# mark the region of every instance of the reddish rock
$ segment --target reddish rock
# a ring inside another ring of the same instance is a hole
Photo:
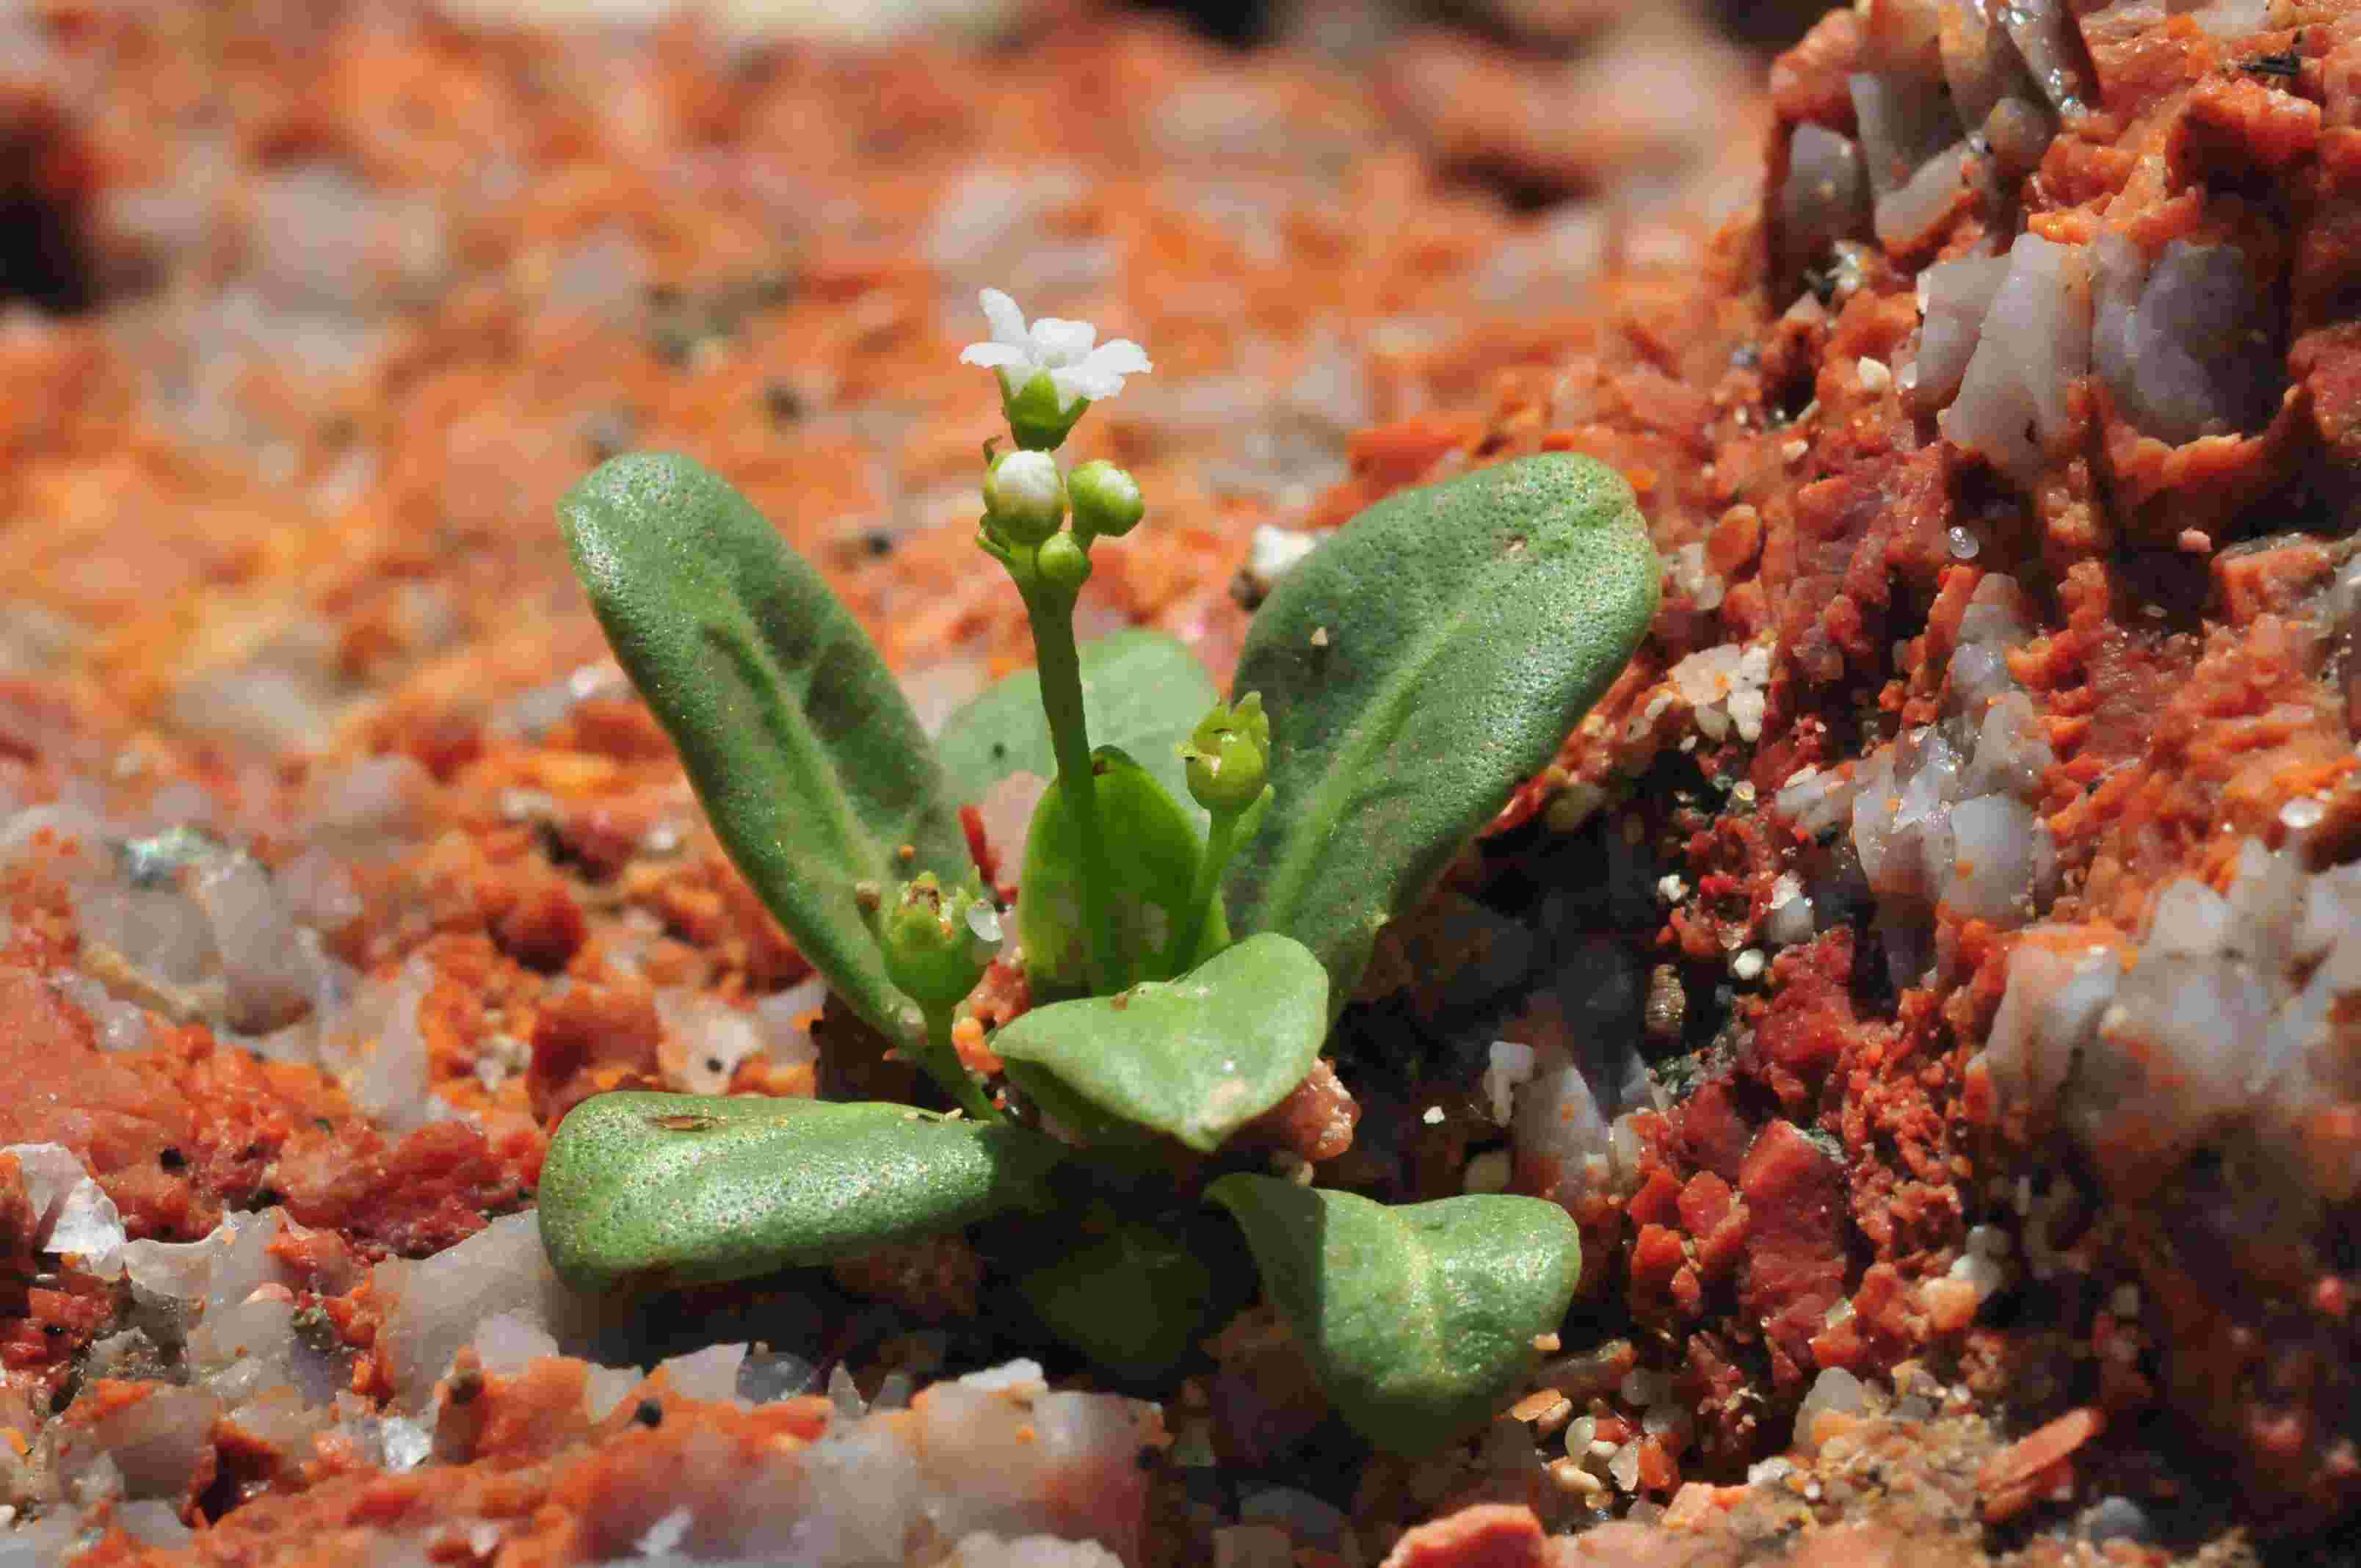
[[[2313,156],[2322,129],[2322,106],[2279,83],[2249,75],[2232,75],[2201,81],[2188,93],[2167,138],[2167,157],[2171,178],[2183,186],[2277,175]]]
[[[1756,1027],[1752,1049],[1762,1064],[1762,1071],[1791,1113],[1806,1105],[1809,1089],[1833,1066],[1853,1036],[1857,1021],[1850,995],[1854,955],[1852,928],[1839,926],[1806,947],[1783,953],[1776,961],[1780,986]]]
[[[1681,1223],[1691,1235],[1701,1240],[1712,1234],[1730,1215],[1735,1196],[1730,1183],[1710,1170],[1704,1170],[1693,1177],[1683,1189],[1677,1204]]]
[[[71,1149],[114,1195],[120,1185],[136,1212],[169,1201],[161,1190],[185,1185],[165,1174],[164,1151],[193,1146],[198,1124],[186,1100],[174,1092],[153,1057],[118,1058],[100,1054],[89,1022],[74,1005],[29,970],[0,967],[0,1080],[11,1087],[0,1100],[0,1145],[56,1141]]]
[[[575,1102],[599,1090],[616,1087],[628,1077],[653,1088],[660,1084],[659,1050],[663,1031],[649,985],[628,978],[601,984],[581,984],[553,999],[542,1009],[533,1026],[527,1087],[535,1117],[553,1126]],[[613,1069],[603,1080],[596,1075],[600,1069]]]
[[[1861,18],[1850,9],[1836,8],[1822,16],[1798,43],[1780,54],[1770,69],[1768,82],[1773,104],[1783,123],[1814,122],[1849,132],[1852,129],[1853,109],[1846,81],[1850,74],[1861,69]]]
[[[1675,1222],[1678,1211],[1677,1204],[1683,1190],[1681,1181],[1672,1170],[1662,1165],[1656,1165],[1627,1204],[1627,1213],[1634,1223],[1642,1225],[1664,1225]]]
[[[492,920],[493,935],[500,948],[529,968],[548,973],[564,969],[588,937],[588,922],[572,892],[561,878],[545,875],[526,879]]]
[[[1638,1455],[1640,1486],[1648,1492],[1662,1496],[1680,1486],[1680,1471],[1677,1459],[1666,1439],[1653,1434],[1642,1438]]]
[[[1543,1563],[1544,1532],[1531,1508],[1501,1504],[1480,1504],[1407,1530],[1384,1561],[1384,1568],[1538,1568]]]
[[[1857,1371],[1864,1367],[1891,1365],[1902,1359],[1924,1332],[1925,1325],[1917,1310],[1916,1289],[1892,1264],[1882,1261],[1870,1265],[1851,1298],[1852,1314],[1838,1324],[1824,1329],[1811,1339],[1812,1354],[1817,1365],[1843,1366]]]
[[[480,1129],[459,1119],[433,1122],[391,1143],[357,1119],[349,1119],[338,1129],[300,1132],[284,1147],[272,1172],[290,1215],[304,1224],[334,1227],[380,1250],[423,1256],[480,1231],[487,1214],[511,1210],[523,1199],[526,1189],[517,1163],[496,1150]]]
[[[1773,1375],[1783,1389],[1807,1378],[1812,1365],[1809,1343],[1829,1307],[1842,1297],[1847,1266],[1843,1177],[1840,1168],[1791,1124],[1777,1120],[1765,1126],[1747,1157],[1739,1184],[1749,1219],[1747,1256],[1738,1285],[1743,1307],[1762,1325],[1771,1346]]]
[[[1382,492],[1420,482],[1445,455],[1472,448],[1482,436],[1480,422],[1464,418],[1427,415],[1356,432],[1348,444],[1348,456],[1356,479]]]
[[[1631,1289],[1636,1309],[1643,1310],[1648,1299],[1669,1293],[1675,1275],[1686,1266],[1686,1253],[1678,1233],[1664,1225],[1646,1223],[1640,1227],[1629,1261]]]
[[[1996,1454],[1979,1470],[1977,1480],[1982,1515],[1988,1523],[2003,1523],[2053,1493],[2070,1493],[2072,1479],[2070,1461],[2076,1451],[2105,1430],[2106,1417],[2096,1408],[2083,1407],[2062,1415]]]
[[[15,1156],[0,1153],[0,1269],[30,1273],[29,1264],[37,1247],[38,1215],[33,1211],[18,1161]]]
[[[1338,1078],[1329,1058],[1320,1058],[1307,1078],[1277,1104],[1234,1135],[1231,1147],[1283,1149],[1311,1162],[1339,1158],[1352,1147],[1354,1130],[1362,1113],[1358,1103]]]
[[[1674,1113],[1674,1124],[1683,1155],[1693,1164],[1719,1177],[1725,1183],[1736,1181],[1755,1128],[1739,1113],[1731,1085],[1727,1079],[1714,1079],[1701,1085]]]

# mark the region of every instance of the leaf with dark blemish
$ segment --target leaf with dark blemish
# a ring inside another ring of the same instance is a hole
[[[753,1096],[718,1098],[619,1091],[587,1099],[564,1119],[551,1141],[540,1189],[540,1228],[553,1265],[568,1285],[589,1291],[636,1284],[675,1287],[755,1277],[785,1267],[822,1264],[904,1240],[950,1231],[1012,1207],[1038,1207],[1049,1200],[1043,1179],[1062,1156],[1058,1144],[1010,1123],[980,1124],[880,1102],[840,1103]]]

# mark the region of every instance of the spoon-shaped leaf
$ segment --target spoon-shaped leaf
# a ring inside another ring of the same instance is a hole
[[[1233,689],[1260,691],[1273,732],[1271,821],[1233,862],[1226,880],[1230,916],[1239,929],[1285,931],[1311,947],[1329,968],[1336,1006],[1354,993],[1378,928],[1414,900],[1522,781],[1541,770],[1644,637],[1657,603],[1659,566],[1630,486],[1609,467],[1585,457],[1550,453],[1509,462],[1387,499],[1364,512],[1284,577],[1252,622]]]
[[[1191,1149],[1210,1154],[1239,1128],[1291,1093],[1312,1069],[1327,1026],[1327,974],[1314,956],[1290,938],[1267,933],[1242,940],[1171,981],[1141,983],[1111,996],[1060,1003],[1025,1013],[994,1036],[993,1048],[1006,1061],[1009,1077],[1052,1112],[1076,1102],[1099,1114],[1170,1135]]]
[[[1202,834],[1207,815],[1191,798],[1175,749],[1219,697],[1213,679],[1188,647],[1161,631],[1135,627],[1082,643],[1078,650],[1085,718],[1093,744],[1123,748],[1156,778]],[[1020,771],[1052,779],[1058,770],[1035,669],[1013,673],[953,713],[936,740],[950,788],[956,799],[976,803],[997,781]]]
[[[978,1124],[893,1104],[618,1091],[587,1099],[564,1119],[551,1141],[539,1191],[540,1229],[555,1269],[576,1288],[602,1291],[629,1284],[668,1288],[753,1277],[781,1268],[823,1263],[899,1240],[949,1231],[1003,1210],[1048,1202],[1043,1178],[1063,1156],[1056,1143],[1008,1123]]]
[[[1238,1172],[1212,1183],[1206,1193],[1237,1218],[1262,1272],[1267,1296],[1289,1321],[1330,1398],[1356,1431],[1380,1448],[1411,1455],[1431,1452],[1491,1418],[1541,1362],[1535,1338],[1558,1330],[1581,1274],[1578,1228],[1563,1209],[1543,1200],[1507,1195],[1469,1196],[1396,1208],[1343,1191],[1303,1188],[1286,1180]]]
[[[947,883],[965,880],[971,869],[954,809],[917,718],[866,634],[818,574],[734,488],[686,456],[636,453],[604,463],[560,501],[559,514],[577,567],[618,658],[672,740],[726,850],[804,953],[857,1014],[890,1036],[911,1038],[922,1026],[915,1008],[889,981],[878,946],[855,903],[854,886],[932,871]]]
[[[1183,807],[1152,773],[1117,748],[1107,746],[1093,751],[1096,798],[1115,883],[1111,903],[1123,952],[1120,984],[1172,977],[1159,961],[1169,940],[1184,923],[1203,849],[1202,836]],[[1081,829],[1060,778],[1041,795],[1028,829],[1017,912],[1018,933],[1028,975],[1038,994],[1053,997],[1087,990],[1089,941],[1082,924],[1084,857]],[[1191,958],[1204,957],[1228,945],[1230,927],[1216,900]]]

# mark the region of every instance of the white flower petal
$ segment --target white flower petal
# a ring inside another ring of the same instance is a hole
[[[960,356],[962,363],[995,369],[1008,397],[1039,373],[1049,373],[1061,411],[1070,411],[1078,400],[1109,398],[1121,390],[1126,376],[1148,372],[1153,366],[1140,345],[1126,338],[1097,345],[1097,328],[1088,322],[1043,317],[1028,324],[1013,299],[1001,290],[982,290],[978,298],[994,331],[993,342],[968,345]]]
[[[1126,375],[1145,373],[1152,367],[1143,350],[1128,340],[1117,340],[1092,351],[1077,364],[1053,369],[1051,375],[1060,393],[1070,403],[1073,397],[1086,397],[1095,400],[1115,395],[1122,389]]]
[[[1117,339],[1097,346],[1082,362],[1083,367],[1098,372],[1119,376],[1148,373],[1152,370],[1152,363],[1139,345],[1130,339]]]
[[[999,290],[987,288],[980,291],[980,304],[992,328],[994,342],[1019,349],[1028,348],[1030,345],[1026,322],[1019,308],[1009,295]]]
[[[961,352],[961,363],[990,368],[1005,366],[1031,365],[1031,356],[1027,349],[998,342],[970,345]]]
[[[1058,397],[1060,412],[1070,410],[1078,399],[1094,396],[1093,389],[1102,385],[1101,378],[1094,378],[1078,367],[1058,367],[1048,370]]]
[[[1096,337],[1096,329],[1091,323],[1056,318],[1042,318],[1033,323],[1030,334],[1033,348],[1042,366],[1052,368],[1077,364],[1090,353]]]

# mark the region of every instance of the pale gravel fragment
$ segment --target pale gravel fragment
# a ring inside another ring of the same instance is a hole
[[[983,1530],[963,1537],[945,1568],[1124,1568],[1120,1559],[1094,1541],[1071,1541],[1047,1535],[1034,1535],[1007,1540]]]
[[[673,1390],[684,1398],[710,1401],[735,1400],[740,1369],[750,1349],[746,1342],[714,1345],[662,1361],[656,1369],[665,1375]]]
[[[1797,1410],[1795,1420],[1795,1447],[1806,1453],[1817,1453],[1820,1447],[1819,1418],[1828,1413],[1856,1414],[1867,1409],[1868,1394],[1860,1378],[1846,1369],[1830,1366],[1820,1371]]]
[[[1510,1040],[1493,1040],[1488,1049],[1488,1064],[1482,1076],[1482,1087],[1494,1123],[1505,1125],[1511,1120],[1516,1088],[1531,1080],[1535,1069],[1535,1054],[1532,1047]]]
[[[995,1366],[968,1374],[958,1379],[960,1387],[983,1391],[1028,1398],[1046,1392],[1048,1387],[1041,1365],[1030,1359],[1019,1358]]]
[[[87,1270],[109,1278],[120,1274],[126,1234],[115,1205],[68,1147],[55,1143],[22,1143],[0,1148],[0,1153],[16,1157],[34,1217],[34,1243],[40,1251],[81,1256]]]
[[[2037,482],[2056,448],[2075,426],[2070,394],[2073,384],[2089,367],[2091,354],[2091,283],[2084,246],[2061,245],[2028,233],[2018,237],[2010,250],[2008,270],[1993,297],[1956,398],[1938,419],[1945,438],[1981,455],[2021,485]]]
[[[1324,531],[1301,531],[1286,529],[1273,524],[1257,525],[1251,537],[1245,570],[1254,587],[1265,597],[1297,565],[1312,553],[1327,535]]]
[[[643,1557],[656,1557],[671,1552],[686,1539],[694,1522],[694,1514],[687,1507],[678,1507],[663,1515],[641,1535],[635,1544],[637,1552]]]

